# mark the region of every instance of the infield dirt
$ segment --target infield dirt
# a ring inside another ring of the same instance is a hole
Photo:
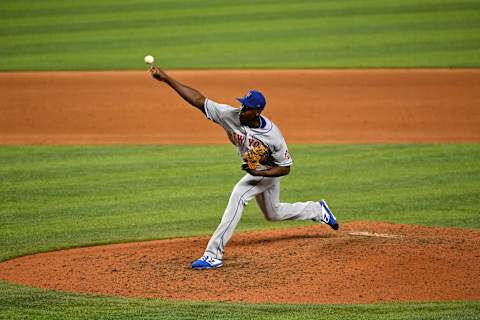
[[[365,70],[209,71],[174,71],[170,73],[184,83],[198,89],[212,100],[237,106],[235,98],[244,95],[248,89],[256,88],[264,92],[267,98],[265,114],[279,126],[288,143],[380,143],[417,142],[480,142],[480,69],[468,70]],[[0,144],[101,144],[228,143],[222,129],[204,118],[200,112],[190,107],[163,83],[153,80],[147,72],[78,72],[0,73]]]

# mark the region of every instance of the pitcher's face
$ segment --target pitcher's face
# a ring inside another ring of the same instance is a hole
[[[244,105],[242,105],[241,108],[239,116],[240,123],[243,125],[250,126],[254,124],[257,120],[260,113],[261,112],[257,110]]]

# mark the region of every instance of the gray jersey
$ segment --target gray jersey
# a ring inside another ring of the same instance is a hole
[[[250,149],[263,143],[269,149],[270,155],[270,162],[263,166],[259,166],[258,170],[265,170],[275,166],[288,166],[292,165],[292,160],[285,141],[282,134],[276,125],[264,116],[260,116],[260,128],[251,128],[241,124],[239,117],[240,109],[224,104],[220,104],[206,98],[204,106],[207,118],[222,126],[226,132],[230,140],[237,148],[240,156]]]

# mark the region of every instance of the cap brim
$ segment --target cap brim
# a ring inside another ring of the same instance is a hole
[[[242,98],[236,98],[240,103],[250,108],[260,110],[261,108],[256,107],[258,106],[252,105],[246,100],[247,99]]]

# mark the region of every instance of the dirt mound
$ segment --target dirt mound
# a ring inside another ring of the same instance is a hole
[[[341,230],[336,233],[325,226],[318,225],[300,228],[241,233],[235,234],[227,249],[224,268],[216,270],[198,271],[190,269],[190,262],[202,254],[208,238],[185,238],[74,249],[27,256],[0,263],[0,279],[42,288],[117,296],[153,297],[162,299],[288,303],[366,303],[388,301],[419,301],[476,300],[480,298],[480,232],[471,230],[435,228],[370,222],[355,222],[342,225]]]

